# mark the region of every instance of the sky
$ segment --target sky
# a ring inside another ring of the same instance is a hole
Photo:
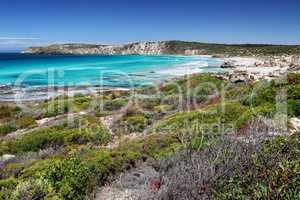
[[[181,40],[220,43],[256,43],[289,44],[300,44],[300,0],[253,0],[249,1],[241,0],[146,0],[47,0],[0,0],[0,51],[10,51],[23,49],[29,46],[47,45],[54,43],[76,42],[89,43],[114,44],[142,41],[175,40]]]

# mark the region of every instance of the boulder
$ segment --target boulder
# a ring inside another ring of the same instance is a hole
[[[298,118],[294,118],[296,117],[292,118],[291,117],[290,122],[291,126],[290,131],[291,134],[293,134],[300,131],[300,119]]]
[[[245,83],[249,82],[250,79],[249,78],[247,74],[232,74],[230,75],[229,76],[229,80],[230,82],[235,84],[240,83]]]
[[[15,155],[5,154],[4,155],[0,157],[0,166],[7,162],[8,162],[14,159],[15,157]]]
[[[224,68],[235,68],[235,67],[234,63],[230,62],[225,62],[219,67]]]

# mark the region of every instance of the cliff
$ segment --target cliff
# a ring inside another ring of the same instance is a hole
[[[82,55],[86,54],[99,55],[115,55],[136,54],[157,55],[167,53],[166,50],[165,42],[145,42],[141,43],[136,43],[121,45],[102,45],[80,44],[58,44],[52,45],[45,47],[32,47],[27,49],[22,53],[41,54],[75,54]]]
[[[254,44],[229,45],[225,44],[200,43],[198,42],[171,41],[162,41],[158,42],[145,42],[135,43],[120,45],[105,45],[83,44],[57,44],[44,47],[31,47],[23,51],[23,53],[38,54],[75,54],[82,55],[86,54],[99,55],[119,55],[132,54],[153,55],[170,54],[193,55],[202,55],[206,54],[215,55],[227,55],[254,56],[272,55],[293,54],[300,54],[300,46],[296,45],[276,45]]]

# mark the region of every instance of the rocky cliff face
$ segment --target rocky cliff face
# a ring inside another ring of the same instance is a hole
[[[144,42],[142,43],[137,43],[122,45],[101,45],[79,44],[62,44],[52,45],[45,47],[32,47],[27,49],[22,53],[41,54],[77,54],[81,55],[85,54],[102,55],[113,55],[120,54],[118,55],[130,54],[134,54],[157,55],[167,53],[166,48],[165,42]]]

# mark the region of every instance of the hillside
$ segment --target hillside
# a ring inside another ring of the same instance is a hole
[[[2,103],[0,111],[1,158],[0,167],[0,199],[68,199],[72,200],[91,199],[123,199],[129,195],[131,199],[296,199],[300,196],[299,137],[296,123],[300,114],[300,74],[291,73],[284,77],[271,81],[264,80],[235,84],[214,75],[205,75],[197,74],[168,81],[160,85],[137,89],[133,91],[110,91],[96,95],[77,95],[73,97],[60,97],[46,101],[34,102],[27,102],[24,109],[12,103]]]
[[[23,51],[24,53],[39,54],[89,54],[100,55],[143,54],[159,55],[160,54],[170,54],[193,55],[200,55],[204,54],[213,55],[225,55],[229,56],[233,55],[238,56],[253,56],[276,55],[292,55],[300,53],[300,46],[296,45],[275,45],[253,44],[230,45],[224,44],[215,44],[194,42],[174,41],[162,41],[160,42],[148,42],[136,43],[121,45],[103,45],[81,44],[60,44],[52,45],[44,47],[32,47],[27,49]]]

